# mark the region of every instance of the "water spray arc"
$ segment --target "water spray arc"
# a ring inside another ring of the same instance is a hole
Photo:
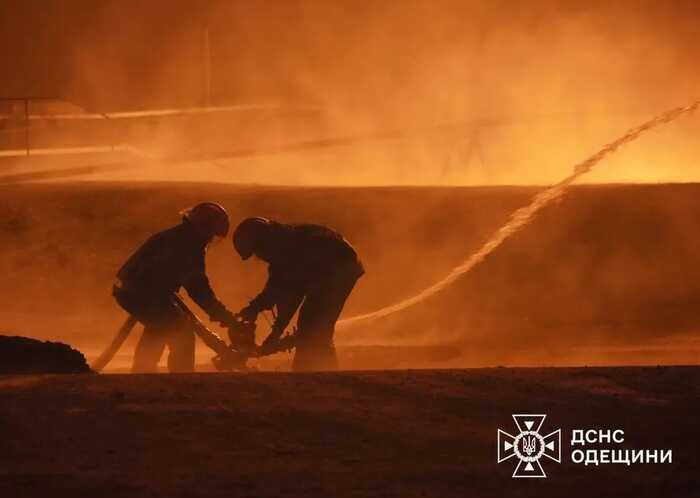
[[[564,195],[572,183],[589,172],[608,155],[613,153],[622,146],[635,140],[644,133],[659,126],[673,121],[684,115],[692,113],[700,107],[700,100],[687,106],[675,108],[664,113],[630,130],[614,141],[604,146],[592,156],[574,166],[572,173],[560,181],[537,194],[533,199],[530,204],[513,212],[508,221],[486,242],[475,252],[449,273],[446,277],[415,295],[392,305],[380,309],[376,311],[352,317],[339,321],[337,327],[341,329],[387,316],[404,310],[423,301],[448,287],[482,261],[506,240],[529,223],[540,210]]]

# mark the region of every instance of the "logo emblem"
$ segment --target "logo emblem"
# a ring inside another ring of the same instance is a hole
[[[498,428],[498,464],[516,456],[519,460],[512,476],[514,478],[523,478],[528,477],[543,478],[547,477],[539,461],[543,456],[559,463],[561,462],[561,430],[559,429],[546,435],[541,435],[540,430],[547,415],[543,414],[513,414],[512,416],[519,433],[514,436]]]

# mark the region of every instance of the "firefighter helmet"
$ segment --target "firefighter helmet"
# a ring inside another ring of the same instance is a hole
[[[244,219],[233,232],[233,244],[236,250],[243,260],[246,260],[252,256],[256,248],[265,235],[269,230],[271,223],[269,219],[257,217]]]
[[[230,224],[228,215],[226,211],[221,205],[211,202],[203,202],[183,211],[183,217],[193,225],[195,229],[207,237],[212,237],[216,236],[225,237],[228,233]]]

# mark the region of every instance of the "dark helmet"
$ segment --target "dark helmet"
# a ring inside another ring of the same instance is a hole
[[[254,217],[243,220],[234,231],[233,236],[233,244],[235,249],[244,261],[252,256],[258,244],[268,232],[272,222],[266,218]]]
[[[230,225],[228,214],[222,206],[216,203],[210,202],[205,202],[196,205],[182,212],[184,218],[195,227],[198,232],[208,238],[216,236],[225,237],[228,233]]]

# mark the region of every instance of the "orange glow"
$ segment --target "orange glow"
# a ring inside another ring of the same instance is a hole
[[[103,344],[118,322],[119,313],[109,295],[110,278],[124,257],[150,233],[177,222],[176,212],[197,200],[222,200],[236,219],[251,215],[330,224],[357,244],[369,270],[343,316],[368,313],[413,296],[440,279],[489,241],[515,210],[528,205],[534,195],[572,173],[570,168],[634,126],[669,108],[697,101],[700,76],[696,70],[694,6],[653,2],[580,5],[543,1],[526,4],[454,1],[385,3],[292,1],[271,4],[175,1],[165,11],[155,1],[136,16],[115,0],[90,9],[68,8],[43,21],[18,3],[5,18],[28,20],[7,27],[15,48],[2,48],[16,70],[0,84],[8,97],[55,96],[57,101],[35,100],[24,110],[14,102],[0,105],[0,196],[1,269],[8,282],[1,324],[11,330],[40,337],[72,339],[91,350]],[[450,343],[461,353],[443,364],[556,363],[561,359],[496,347],[519,334],[549,339],[573,361],[619,360],[618,352],[665,342],[669,335],[695,333],[684,310],[674,318],[674,303],[690,303],[697,290],[691,279],[695,244],[695,184],[700,178],[700,120],[695,116],[660,127],[612,156],[580,181],[595,186],[575,186],[571,196],[545,208],[532,223],[484,256],[483,265],[413,310],[337,336],[341,346],[421,346]],[[218,245],[210,253],[212,279],[231,308],[242,305],[264,279],[264,268],[239,265],[228,245]],[[540,279],[565,292],[548,311],[537,297],[552,291]],[[644,302],[654,301],[660,310],[649,317]],[[28,24],[43,33],[25,41]],[[679,252],[682,270],[673,270]],[[60,25],[82,26],[67,32]],[[26,184],[39,178],[50,184]]]

